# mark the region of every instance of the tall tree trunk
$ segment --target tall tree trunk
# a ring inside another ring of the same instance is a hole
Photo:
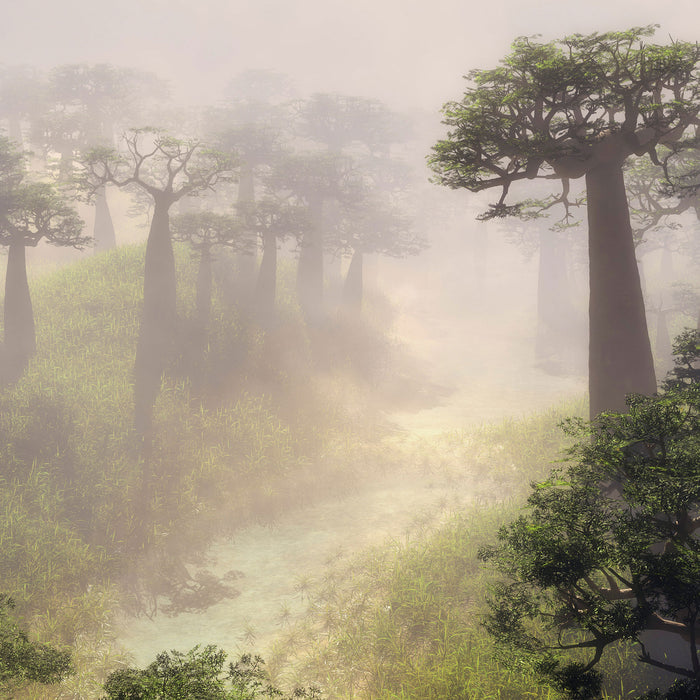
[[[67,183],[71,181],[73,174],[73,147],[71,143],[67,143],[62,146],[60,153],[59,168],[59,174],[58,178],[61,183]]]
[[[257,256],[253,253],[238,253],[236,257],[238,278],[238,282],[243,301],[250,301],[255,283],[256,277]],[[255,186],[254,171],[251,166],[244,164],[241,168],[238,189],[237,202],[240,205],[251,204],[255,202]]]
[[[342,292],[342,302],[343,308],[347,311],[355,314],[359,314],[361,310],[363,293],[363,251],[356,249],[353,254],[346,276]]]
[[[212,271],[211,250],[209,246],[204,246],[201,250],[196,285],[196,312],[197,322],[200,329],[205,333],[209,324],[211,309],[212,281]]]
[[[322,226],[323,218],[323,200],[318,198],[309,201],[309,211],[311,219],[311,225],[304,235],[300,251],[297,273],[297,293],[300,306],[307,321],[313,323],[319,322],[323,316],[323,230]]]
[[[176,290],[174,256],[170,235],[168,210],[171,203],[167,197],[157,197],[155,201],[154,213],[148,238],[145,257],[143,310],[136,355],[134,375],[135,385],[135,428],[142,435],[150,434],[153,406],[160,390],[161,380],[167,357],[174,335],[176,315]]]
[[[626,411],[625,396],[632,392],[652,394],[656,391],[656,381],[639,274],[636,261],[622,169],[620,162],[607,162],[594,167],[586,175],[588,220],[589,228],[590,292],[589,390],[591,419],[606,410]]]
[[[8,118],[8,132],[10,140],[14,142],[19,150],[23,150],[24,144],[21,125],[21,118],[17,115],[10,115]]]
[[[105,187],[103,186],[96,191],[95,210],[95,218],[93,235],[94,247],[95,252],[102,252],[116,247],[116,241],[114,228],[112,219],[107,201]]]
[[[4,308],[4,353],[6,365],[2,376],[13,382],[21,373],[28,360],[36,351],[35,328],[32,304],[27,280],[25,246],[24,242],[21,238],[12,241],[9,247],[6,274]]]
[[[277,238],[274,232],[266,231],[263,235],[263,254],[258,276],[255,295],[256,303],[259,313],[264,316],[268,316],[274,313],[276,292],[277,262]]]

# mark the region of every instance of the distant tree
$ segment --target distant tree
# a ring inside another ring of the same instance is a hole
[[[199,254],[199,262],[196,289],[196,317],[200,330],[204,331],[208,326],[211,307],[212,283],[212,250],[217,246],[225,246],[236,251],[247,250],[254,246],[254,238],[245,235],[244,223],[239,217],[207,211],[185,213],[171,218],[171,229],[174,240],[188,243]]]
[[[258,274],[254,296],[254,305],[261,317],[268,318],[273,314],[275,306],[277,275],[277,247],[280,240],[291,238],[301,241],[311,226],[307,210],[303,205],[286,202],[269,195],[254,203],[242,203],[237,206],[238,213],[244,223],[245,229],[257,235],[262,243],[263,254]]]
[[[281,195],[285,193],[291,203],[304,207],[308,213],[308,224],[299,245],[299,259],[297,271],[297,297],[303,312],[310,323],[317,323],[323,319],[325,313],[323,299],[323,253],[329,237],[335,235],[333,228],[335,223],[327,215],[329,201],[345,199],[355,187],[355,168],[351,158],[324,152],[311,152],[291,155],[278,161],[267,180],[267,186]]]
[[[236,207],[241,210],[253,208],[256,198],[256,185],[280,155],[282,138],[279,128],[263,122],[236,123],[237,110],[233,108],[217,112],[207,129],[215,146],[223,152],[238,160],[238,187],[236,197]],[[243,249],[238,256],[238,285],[245,301],[250,300],[255,278],[256,256],[256,246]]]
[[[0,116],[6,120],[7,126],[7,136],[21,149],[24,144],[23,123],[31,119],[42,110],[45,86],[44,78],[35,67],[23,65],[4,67],[0,69]]]
[[[23,158],[13,147],[9,141],[2,139],[0,143],[0,245],[9,248],[5,284],[4,313],[4,342],[3,346],[4,378],[10,380],[16,379],[36,349],[35,324],[27,277],[25,250],[27,246],[36,246],[42,239],[53,245],[81,248],[89,241],[89,237],[83,235],[83,221],[49,183],[26,182]]]
[[[44,107],[35,113],[32,128],[33,141],[44,149],[59,153],[59,180],[66,185],[71,185],[76,162],[82,154],[93,148],[113,147],[116,128],[144,122],[150,106],[167,98],[166,84],[151,73],[104,64],[69,64],[56,67],[50,71],[44,93]],[[93,238],[96,251],[108,250],[116,245],[115,233],[104,186],[95,191],[94,199],[96,208]]]
[[[342,291],[342,305],[345,310],[352,313],[360,313],[363,295],[363,261],[366,254],[377,254],[400,258],[418,254],[427,247],[427,241],[415,231],[409,216],[375,195],[357,198],[346,203],[340,223],[337,239],[339,248],[342,252],[350,254],[350,261]]]
[[[409,131],[407,121],[390,110],[380,101],[362,97],[337,94],[317,93],[296,106],[299,123],[298,130],[303,137],[322,143],[330,152],[339,153],[355,144],[366,148],[369,153],[387,155],[391,145],[405,140]]]
[[[169,211],[172,205],[183,197],[214,188],[217,183],[231,178],[234,165],[231,159],[195,140],[181,140],[157,130],[143,129],[128,132],[123,136],[124,153],[108,149],[96,149],[87,153],[83,161],[83,187],[92,192],[107,184],[135,188],[147,194],[154,206],[145,257],[143,311],[135,362],[135,427],[139,433],[149,437],[153,406],[159,391],[166,360],[174,336],[176,316],[176,276],[169,221]]]
[[[484,549],[479,556],[495,564],[503,576],[491,601],[487,626],[498,642],[578,698],[598,697],[601,677],[596,668],[606,648],[619,641],[635,644],[640,662],[695,682],[700,689],[700,658],[697,653],[700,628],[700,410],[700,334],[689,330],[676,340],[676,368],[659,396],[630,395],[627,413],[602,413],[591,427],[571,420],[567,431],[581,438],[568,455],[575,461],[567,470],[556,469],[546,481],[533,485],[526,512],[498,532],[499,544]],[[566,656],[575,651],[585,655],[566,664]],[[652,632],[666,634],[665,639],[653,638]]]
[[[697,122],[700,92],[697,70],[700,46],[677,41],[666,47],[645,42],[655,29],[648,27],[621,32],[570,36],[558,42],[539,43],[525,37],[515,41],[512,53],[494,70],[475,70],[468,75],[472,83],[461,102],[448,103],[444,109],[445,123],[450,129],[447,139],[437,142],[430,161],[439,184],[476,191],[499,186],[503,194],[485,216],[489,218],[520,213],[523,204],[508,205],[505,200],[512,184],[525,179],[543,178],[567,180],[586,176],[590,263],[590,408],[592,417],[604,410],[624,410],[626,394],[631,392],[654,393],[656,382],[630,223],[622,167],[628,156],[648,154],[654,160],[657,145],[678,140],[688,126]]]

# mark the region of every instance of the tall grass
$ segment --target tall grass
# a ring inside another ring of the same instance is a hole
[[[302,593],[309,600],[306,618],[283,636],[268,660],[272,671],[319,684],[330,698],[350,698],[380,700],[456,698],[482,699],[553,698],[560,696],[524,666],[495,648],[482,625],[492,572],[482,566],[476,554],[481,546],[492,542],[499,527],[514,518],[523,506],[530,481],[541,479],[561,457],[569,440],[557,425],[565,416],[585,413],[585,402],[577,400],[523,420],[509,420],[468,433],[454,433],[416,447],[415,457],[433,461],[423,466],[449,478],[460,464],[466,481],[485,488],[475,490],[481,497],[444,520],[437,518],[400,540],[390,542],[329,568],[322,579],[305,583]],[[608,697],[627,697],[630,692],[647,688],[632,651],[622,645],[609,651],[603,663],[609,680]]]
[[[205,551],[212,539],[254,519],[265,518],[328,491],[339,491],[359,480],[362,421],[349,419],[343,407],[315,383],[311,342],[289,291],[282,291],[278,324],[263,331],[236,306],[215,295],[210,332],[203,342],[192,343],[196,267],[187,250],[177,248],[179,336],[154,411],[155,438],[147,470],[133,428],[132,376],[142,295],[143,246],[125,247],[74,264],[31,282],[37,329],[37,353],[16,385],[0,389],[0,543],[0,589],[16,598],[18,613],[44,641],[73,644],[79,657],[85,644],[110,647],[111,616],[119,604],[139,613],[153,613],[161,596],[177,596],[182,590],[199,591],[182,564]],[[90,683],[85,673],[73,683]],[[342,450],[344,459],[327,459]],[[204,599],[214,590],[199,590]]]

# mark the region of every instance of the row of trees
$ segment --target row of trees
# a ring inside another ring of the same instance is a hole
[[[146,91],[156,88],[149,99],[164,92],[155,77],[105,66],[67,66],[54,70],[43,84],[35,73],[22,93],[13,82],[21,72],[5,73],[0,88],[13,97],[6,103],[8,130],[21,140],[27,131],[49,161],[56,154],[60,163],[53,181],[42,171],[43,183],[31,186],[53,200],[51,222],[21,233],[14,222],[25,198],[18,184],[27,178],[25,162],[7,139],[2,157],[7,164],[5,229],[14,242],[8,264],[5,331],[8,377],[15,377],[34,350],[34,330],[24,264],[24,247],[44,239],[53,244],[80,247],[87,243],[80,220],[52,185],[57,182],[65,196],[80,196],[96,203],[94,240],[97,250],[112,247],[116,239],[106,197],[108,185],[129,190],[151,217],[146,251],[143,313],[135,364],[135,424],[139,434],[149,433],[151,412],[174,338],[176,285],[172,238],[190,243],[200,257],[197,310],[199,332],[206,333],[211,299],[212,257],[218,247],[227,246],[237,252],[239,287],[246,288],[244,298],[265,323],[274,315],[278,246],[292,239],[298,252],[297,297],[308,323],[323,322],[324,257],[351,257],[343,298],[345,309],[358,313],[362,302],[362,256],[377,252],[400,257],[418,253],[425,244],[413,228],[405,210],[409,173],[405,164],[390,156],[391,145],[407,135],[400,118],[377,101],[336,95],[315,95],[307,100],[289,101],[286,81],[275,75],[255,71],[232,81],[225,106],[193,114],[160,113],[162,122],[180,123],[179,131],[149,128],[125,129],[117,139],[114,132],[129,120],[153,115],[145,98]],[[263,257],[254,283],[256,253],[261,247]],[[181,214],[172,216],[176,204]]]

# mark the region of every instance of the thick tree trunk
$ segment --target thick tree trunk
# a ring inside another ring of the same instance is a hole
[[[309,209],[311,220],[311,226],[304,235],[300,251],[297,273],[297,290],[298,300],[307,322],[316,323],[323,319],[323,234],[322,221],[323,203],[320,198],[309,202]]]
[[[363,288],[363,254],[361,250],[355,250],[350,262],[343,287],[342,294],[342,305],[344,310],[351,313],[359,314],[362,306]]]
[[[590,170],[586,175],[588,206],[590,277],[590,297],[589,386],[591,419],[606,410],[626,411],[625,396],[630,393],[653,394],[656,390],[656,381],[638,269],[636,261],[621,162],[605,162]]]
[[[257,309],[260,314],[264,316],[268,316],[274,313],[276,293],[277,261],[277,239],[274,232],[264,232],[263,239],[263,254],[257,280],[255,296]]]
[[[4,355],[6,364],[2,376],[10,381],[14,381],[21,373],[28,360],[36,351],[35,328],[32,304],[28,284],[26,268],[25,246],[23,240],[19,239],[10,243],[7,262],[4,307]]]
[[[201,249],[196,285],[196,314],[198,325],[205,332],[209,324],[211,309],[212,281],[212,273],[211,250],[206,246]]]
[[[93,236],[94,248],[95,252],[102,252],[116,247],[116,241],[114,228],[112,219],[107,201],[105,187],[103,186],[96,191],[95,210],[95,218]]]
[[[241,296],[244,301],[250,301],[252,294],[256,278],[257,256],[253,253],[240,253],[236,256],[238,279],[238,284],[241,291]],[[252,204],[255,200],[255,187],[254,172],[252,167],[244,164],[241,169],[240,173],[237,200],[238,205]]]
[[[171,202],[166,198],[157,198],[147,244],[145,260],[143,313],[137,347],[134,376],[135,384],[135,427],[140,434],[150,433],[153,406],[160,389],[162,374],[174,335],[176,315],[176,290],[174,256],[170,235],[168,209]]]

